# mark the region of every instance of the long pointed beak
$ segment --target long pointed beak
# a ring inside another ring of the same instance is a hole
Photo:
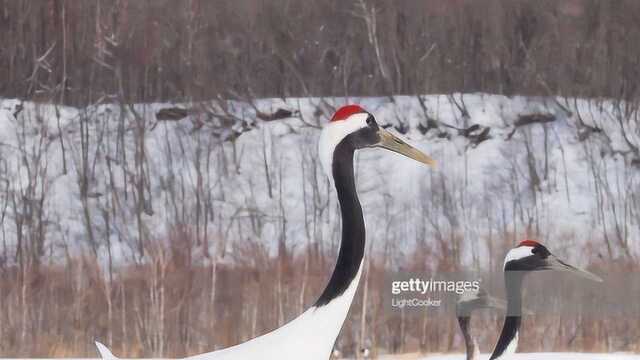
[[[375,146],[383,148],[398,153],[422,163],[433,167],[437,166],[435,160],[417,149],[408,144],[404,141],[390,132],[380,127],[378,133],[380,140]]]
[[[546,259],[547,263],[546,268],[553,270],[566,271],[581,277],[594,281],[599,282],[604,282],[601,278],[594,274],[585,270],[578,268],[567,263],[559,259],[553,255],[551,255]]]
[[[486,304],[485,307],[493,309],[502,310],[507,310],[507,303],[505,300],[491,296],[487,296],[486,300]],[[525,315],[533,315],[534,313],[533,311],[527,308],[523,308],[522,310],[522,314]]]

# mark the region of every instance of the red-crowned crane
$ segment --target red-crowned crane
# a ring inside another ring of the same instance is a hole
[[[524,277],[528,272],[546,270],[552,270],[568,272],[598,282],[602,282],[601,278],[591,273],[568,264],[555,256],[543,245],[533,240],[525,240],[507,253],[504,263],[504,272],[507,306],[507,312],[502,330],[490,360],[504,359],[509,355],[515,353],[518,342],[518,334],[521,323],[522,303],[522,289]]]
[[[319,156],[324,169],[334,185],[340,205],[342,220],[342,236],[336,265],[326,287],[312,307],[290,322],[266,334],[243,343],[221,350],[189,357],[190,360],[250,360],[254,359],[269,360],[329,360],[336,339],[344,322],[356,291],[361,274],[365,245],[365,226],[361,206],[358,198],[354,176],[354,155],[357,150],[367,148],[380,147],[403,155],[425,164],[433,166],[435,162],[431,158],[378,125],[374,116],[357,105],[347,105],[338,109],[330,121],[322,130],[319,143]],[[107,348],[96,342],[102,357],[108,359],[114,358]]]

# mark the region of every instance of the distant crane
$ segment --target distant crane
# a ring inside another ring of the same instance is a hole
[[[475,360],[479,359],[480,351],[478,343],[476,339],[471,332],[471,316],[473,311],[481,309],[493,309],[506,310],[507,305],[505,301],[491,296],[482,288],[477,291],[465,291],[458,299],[456,303],[456,314],[458,322],[465,344],[467,360]]]
[[[370,359],[371,353],[368,347],[363,347],[359,349],[359,352],[360,358],[367,360],[365,359]]]
[[[254,359],[271,360],[329,360],[336,339],[344,322],[358,286],[361,273],[365,247],[365,226],[361,206],[357,194],[354,176],[354,155],[357,150],[367,148],[380,147],[403,155],[425,164],[434,166],[435,162],[431,158],[378,125],[373,115],[357,105],[347,105],[338,109],[330,121],[322,130],[319,143],[319,156],[324,169],[335,187],[340,205],[342,220],[342,237],[337,262],[328,284],[312,307],[290,322],[269,333],[232,347],[186,358],[190,360],[250,360]],[[115,358],[105,346],[96,342],[99,352],[104,359],[111,359]]]
[[[534,240],[523,240],[517,247],[510,250],[505,257],[504,266],[504,271],[507,305],[507,312],[503,328],[490,359],[491,360],[503,359],[509,355],[515,353],[518,342],[518,334],[521,323],[522,303],[522,289],[524,276],[531,271],[552,270],[568,272],[598,282],[602,282],[601,278],[589,272],[570,265],[553,255],[545,246]]]

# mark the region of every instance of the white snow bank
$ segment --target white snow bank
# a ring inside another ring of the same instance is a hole
[[[312,125],[325,123],[330,112],[320,99],[259,99],[255,105],[260,111],[272,112],[281,107],[301,112],[299,116],[272,122],[257,121],[254,107],[232,101],[224,111],[217,105],[212,110],[237,117],[227,128],[219,118],[195,113],[180,121],[157,121],[154,113],[173,104],[135,105],[131,110],[108,104],[82,109],[25,103],[17,120],[13,115],[20,101],[0,99],[0,205],[44,199],[43,204],[47,254],[54,255],[95,246],[104,258],[108,238],[116,259],[135,258],[140,225],[144,235],[155,241],[167,241],[169,230],[179,225],[203,236],[206,227],[211,252],[234,253],[234,244],[249,241],[272,247],[283,235],[291,248],[310,243],[337,245],[338,220],[336,201],[317,162],[316,145],[319,130]],[[383,150],[365,150],[358,152],[358,183],[368,228],[367,235],[378,250],[390,239],[401,249],[412,249],[417,243],[435,247],[438,239],[462,238],[459,251],[464,262],[476,266],[487,266],[489,239],[535,237],[543,240],[563,256],[581,264],[602,255],[640,254],[640,166],[632,147],[640,145],[638,124],[631,119],[621,119],[614,101],[558,100],[572,112],[568,114],[554,99],[472,94],[424,95],[424,109],[416,97],[350,99],[374,113],[379,123],[391,125],[405,132],[404,136],[439,161],[436,171]],[[15,221],[36,208],[7,206],[0,230],[2,242],[15,247],[17,237]],[[488,139],[477,144],[446,124],[463,130],[475,124],[490,131]],[[86,192],[94,245],[90,244],[83,208],[81,172],[90,169]],[[554,116],[556,121],[516,127],[519,116],[539,113]],[[441,122],[440,127],[425,132],[428,116]],[[83,158],[82,128],[90,139]],[[141,167],[134,161],[142,148],[146,157]],[[346,103],[346,99],[324,99],[334,106]],[[106,226],[105,210],[117,208]],[[210,213],[203,215],[204,199],[211,204]],[[233,144],[228,138],[247,128]],[[196,193],[201,192],[199,224]],[[457,104],[465,106],[469,116],[463,116]],[[406,256],[399,252],[396,264]]]

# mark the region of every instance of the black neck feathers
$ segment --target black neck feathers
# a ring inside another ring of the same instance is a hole
[[[521,323],[522,301],[522,285],[524,272],[520,271],[505,271],[505,281],[507,300],[507,315],[499,338],[495,348],[490,358],[490,360],[496,359],[502,356],[517,335]]]
[[[334,149],[332,165],[332,173],[340,205],[342,220],[342,236],[339,253],[336,265],[328,284],[314,306],[319,307],[327,304],[332,300],[343,294],[356,277],[364,255],[365,243],[365,229],[362,209],[357,195],[354,176],[354,153],[356,148],[350,138],[353,135],[347,135]]]

